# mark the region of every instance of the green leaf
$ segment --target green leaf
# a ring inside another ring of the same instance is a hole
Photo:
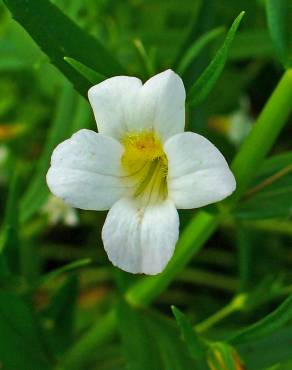
[[[177,52],[176,58],[173,64],[173,69],[176,70],[181,60],[181,56],[185,54],[193,42],[198,39],[212,28],[214,23],[216,12],[216,8],[217,4],[216,0],[208,0],[208,2],[204,1],[199,1],[195,3],[192,3],[192,9],[194,9],[194,13],[192,15],[192,21],[191,26],[183,43]],[[192,78],[197,77],[204,66],[206,62],[208,54],[207,50],[204,50],[195,61],[194,59],[191,64],[185,72],[183,76],[186,84],[188,84],[188,81]]]
[[[72,58],[68,57],[64,57],[64,60],[93,85],[97,84],[103,81],[106,77],[98,73],[92,69],[88,67],[82,63]]]
[[[238,344],[236,347],[242,358],[244,359],[247,369],[256,370],[261,369],[272,366],[275,364],[285,362],[292,359],[291,345],[292,337],[292,327],[291,326],[279,330],[270,335],[269,335],[258,340],[250,341],[246,343],[242,344]],[[279,370],[290,369],[292,368],[288,366],[289,367],[280,367]]]
[[[141,311],[130,306],[122,300],[119,305],[118,314],[118,321],[125,355],[127,364],[127,369],[132,370],[154,370],[158,369],[173,370],[182,370],[195,368],[193,363],[188,354],[182,342],[179,337],[179,333],[169,320],[166,320],[159,316],[145,311]]]
[[[60,361],[60,367],[56,368],[59,370],[79,370],[82,368],[86,368],[86,365],[90,364],[96,356],[96,349],[102,344],[112,339],[115,334],[116,329],[117,325],[116,312],[116,307],[112,308],[114,309],[108,311],[105,315],[101,317],[99,316],[92,324],[88,330],[83,333],[62,357]]]
[[[259,166],[262,164],[265,157],[273,145],[285,124],[291,112],[292,108],[291,102],[292,96],[292,70],[288,70],[283,75],[266,104],[249,134],[241,146],[240,150],[235,157],[232,163],[231,169],[236,179],[237,184],[236,191],[228,198],[221,203],[221,207],[225,207],[229,208],[234,206],[243,195],[253,179],[257,175]]]
[[[72,262],[59,268],[52,271],[42,276],[39,282],[37,282],[37,285],[41,285],[50,281],[54,279],[67,272],[70,272],[88,265],[93,261],[89,258],[83,258],[85,259],[81,259]]]
[[[233,344],[245,343],[254,340],[267,336],[272,333],[280,329],[292,319],[292,294],[279,306],[271,313],[257,322],[250,326],[242,330],[230,338],[230,342]]]
[[[145,277],[133,284],[126,293],[126,297],[127,301],[134,305],[147,305],[167,287],[170,283],[181,271],[187,262],[197,253],[204,243],[216,228],[218,221],[212,214],[200,210],[185,228],[181,235],[175,250],[174,255],[163,272],[158,275]]]
[[[263,179],[279,171],[283,168],[291,164],[292,162],[292,151],[288,151],[268,158],[264,161],[260,169],[259,173],[258,178],[263,178]]]
[[[37,163],[35,174],[32,178],[27,190],[23,196],[20,205],[20,222],[25,222],[33,216],[43,205],[47,199],[49,192],[46,182],[46,174],[49,168],[51,155],[54,149],[70,132],[70,128],[74,119],[74,112],[76,108],[76,96],[70,85],[66,82],[63,86],[61,92],[54,120],[47,135],[47,139],[42,154]]]
[[[205,343],[199,338],[186,317],[183,313],[174,306],[172,306],[172,311],[175,317],[184,339],[187,345],[189,351],[192,357],[196,359],[199,359],[205,356],[206,354],[207,347]]]
[[[265,161],[256,179],[253,183],[242,202],[239,205],[235,212],[236,217],[240,219],[260,219],[278,217],[288,217],[291,215],[292,205],[292,153],[290,152],[279,155]]]
[[[235,212],[236,219],[247,220],[264,219],[268,218],[283,217],[290,217],[292,212],[292,173],[288,176],[287,174],[284,179],[279,180],[272,186],[267,187],[267,188],[251,198],[243,201],[238,207]]]
[[[208,95],[211,90],[217,81],[222,71],[227,60],[229,50],[237,30],[242,19],[244,15],[244,12],[241,12],[237,18],[236,18],[228,32],[224,42],[221,48],[217,52],[215,56],[212,60],[208,66],[201,75],[195,82],[191,88],[187,97],[187,101],[192,107],[197,105],[203,101]]]
[[[155,63],[154,56],[149,54],[148,53],[145,48],[144,45],[141,40],[136,38],[133,42],[136,50],[141,61],[141,63],[145,72],[145,78],[150,77],[155,74]]]
[[[0,363],[2,363],[4,369],[15,370],[23,369],[36,370],[47,370],[52,369],[52,367],[42,344],[42,339],[30,308],[25,305],[20,299],[4,291],[0,291],[0,331],[1,335],[0,352]]]
[[[100,74],[108,77],[113,75],[122,74],[123,70],[119,64],[100,42],[80,29],[75,23],[59,10],[59,8],[47,0],[9,0],[4,0],[5,4],[11,12],[13,17],[21,24],[40,47],[48,56],[53,64],[71,81],[79,92],[85,96],[91,83],[64,60],[64,57],[69,56],[92,69]]]
[[[249,289],[250,285],[251,276],[252,260],[252,252],[251,254],[253,243],[253,239],[250,231],[245,228],[240,224],[238,224],[236,230],[236,238],[235,242],[237,250],[238,276],[239,283],[238,284],[238,288],[239,292],[243,292]]]
[[[163,368],[163,364],[157,348],[150,333],[147,330],[147,328],[140,315],[137,311],[128,305],[124,301],[120,301],[118,308],[118,326],[121,337],[123,350],[127,366],[127,370],[155,370],[158,368]]]
[[[271,58],[274,54],[274,50],[273,45],[270,39],[269,33],[265,30],[259,29],[247,29],[237,33],[235,38],[230,49],[229,59],[238,61],[243,60],[248,60],[258,58]]]
[[[174,322],[159,315],[150,312],[146,314],[142,311],[141,316],[146,323],[147,329],[151,336],[153,341],[159,350],[160,355],[164,366],[160,369],[170,370],[174,370],[197,369],[194,362],[191,358],[187,349],[184,342],[181,340],[180,335]]]
[[[20,245],[19,234],[18,235],[19,226],[18,213],[19,215],[18,204],[19,193],[18,189],[19,185],[18,183],[19,179],[16,175],[12,175],[8,198],[6,206],[4,224],[3,228],[0,235],[0,266],[2,266],[2,270],[0,273],[3,277],[7,275],[9,271],[16,274],[20,272],[19,249]]]
[[[46,329],[46,338],[52,353],[59,354],[64,352],[69,347],[73,340],[73,327],[77,296],[77,279],[75,275],[71,275],[59,289],[55,294],[49,305],[42,313],[42,320]]]
[[[284,67],[288,68],[292,66],[292,30],[291,26],[292,20],[292,4],[290,0],[266,0],[266,7],[268,24],[271,36],[274,46],[277,51],[280,60],[284,66]]]
[[[195,59],[206,45],[218,37],[223,31],[223,27],[221,27],[212,30],[204,34],[195,41],[190,46],[182,57],[179,64],[177,68],[177,73],[181,75],[183,75],[186,70],[189,66],[191,62]]]

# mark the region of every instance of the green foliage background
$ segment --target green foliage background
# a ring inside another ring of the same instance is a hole
[[[0,353],[0,369],[7,370],[242,370],[292,370],[292,156],[291,139],[292,81],[292,0],[182,0],[5,0],[0,5]],[[236,177],[238,186],[234,195],[222,203],[199,210],[180,211],[181,235],[173,258],[164,272],[156,277],[132,276],[111,266],[103,249],[100,234],[106,212],[78,211],[79,224],[69,227],[61,218],[54,224],[45,206],[50,198],[45,179],[52,151],[57,144],[81,128],[97,129],[86,96],[88,87],[112,75],[123,74],[138,76],[145,81],[148,77],[169,67],[181,74],[187,90],[187,128],[208,137],[225,155]]]

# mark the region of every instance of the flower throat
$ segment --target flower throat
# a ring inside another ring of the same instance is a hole
[[[167,180],[168,162],[161,143],[158,137],[152,132],[144,132],[140,133],[130,133],[125,136],[122,141],[125,149],[121,159],[122,165],[126,173],[126,178],[133,187],[133,193],[134,197],[139,199],[143,204],[154,203],[163,200],[167,197]]]

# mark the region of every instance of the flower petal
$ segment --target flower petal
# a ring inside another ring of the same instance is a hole
[[[58,145],[54,151],[51,160],[51,166],[47,174],[47,182],[51,192],[72,206],[78,208],[90,210],[104,210],[108,209],[119,199],[127,193],[127,189],[121,180],[122,172],[120,161],[123,149],[120,143],[113,139],[94,132],[89,130],[80,130],[69,139]]]
[[[168,194],[178,208],[185,209],[201,207],[211,203],[219,201],[230,195],[235,189],[236,185],[235,178],[230,170],[226,161],[218,149],[209,141],[200,135],[190,132],[187,132],[173,136],[165,144],[164,149],[168,159]]]
[[[115,138],[121,140],[126,133],[133,132],[154,130],[163,142],[171,136],[184,131],[185,115],[185,91],[183,83],[180,77],[171,70],[167,70],[149,79],[143,86],[140,80],[133,77],[119,76],[108,79],[99,84],[92,87],[88,92],[88,96],[94,112],[99,131],[101,133]]]
[[[183,132],[185,123],[185,91],[183,83],[180,77],[170,69],[156,75],[148,80],[142,87],[138,109],[139,116],[138,117],[141,127],[153,128],[163,142],[173,135]]]
[[[124,198],[117,202],[110,210],[107,216],[102,232],[102,237],[105,249],[111,262],[115,265],[128,272],[135,273],[156,274],[162,271],[172,256],[178,236],[179,230],[179,221],[178,214],[172,201],[167,200],[161,203],[149,206],[144,209],[138,209],[136,204],[131,200]]]
[[[88,92],[88,97],[94,113],[99,132],[105,135],[113,137],[120,140],[129,129],[128,125],[133,121],[133,115],[137,105],[137,100],[142,83],[138,78],[123,76],[117,76],[108,79],[90,88]]]

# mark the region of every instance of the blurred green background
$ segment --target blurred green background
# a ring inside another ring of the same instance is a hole
[[[184,268],[175,273],[170,283],[151,299],[151,303],[140,301],[137,307],[124,297],[144,277],[131,275],[115,269],[109,262],[102,246],[101,231],[106,213],[74,210],[49,194],[45,179],[52,151],[57,144],[81,128],[97,129],[88,102],[49,60],[59,39],[52,31],[62,20],[46,11],[47,1],[7,0],[6,4],[14,14],[32,17],[31,22],[23,21],[24,26],[39,44],[53,45],[46,55],[20,25],[14,20],[4,3],[0,3],[0,205],[1,232],[0,249],[0,370],[123,370],[181,370],[202,369],[229,370],[292,369],[292,303],[288,300],[292,290],[292,175],[291,118],[286,124],[265,161],[258,164],[256,174],[237,207],[229,214],[222,212],[219,228]],[[227,31],[235,18],[243,9],[246,13],[230,49],[227,63],[219,79],[206,99],[188,110],[187,128],[206,136],[220,149],[230,164],[283,74],[283,63],[267,24],[266,1],[258,0],[181,0],[56,0],[52,2],[85,31],[98,39],[122,66],[124,73],[145,79],[154,74],[170,67],[181,73],[187,90],[201,74],[223,42]],[[240,330],[262,319],[272,312],[276,315],[268,318],[268,327],[254,329],[256,334],[241,340],[230,340]],[[182,59],[198,39],[212,29],[216,33],[183,65]],[[188,224],[197,210],[180,211],[181,231]],[[84,94],[86,85],[80,76],[72,80],[79,91]],[[73,70],[64,60],[59,61],[68,77]],[[292,3],[286,0],[288,15],[292,25]],[[178,307],[186,316],[176,311],[176,321],[170,305]],[[64,25],[64,39],[70,39],[70,31]],[[205,209],[212,214],[218,212],[215,206]],[[75,57],[64,50],[63,57]],[[29,7],[34,7],[34,14],[29,14]],[[196,325],[197,333],[191,330],[191,325]],[[232,344],[241,358],[230,348]],[[286,299],[285,306],[278,306]]]

